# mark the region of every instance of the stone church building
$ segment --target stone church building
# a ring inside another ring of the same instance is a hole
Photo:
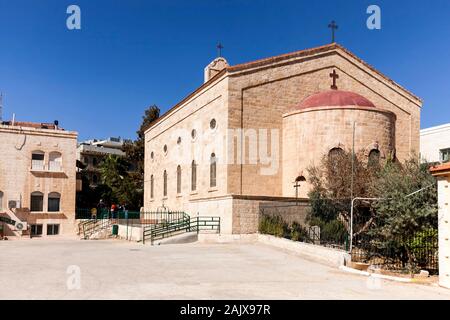
[[[340,149],[352,148],[353,126],[355,127],[355,151],[364,150],[364,157],[385,158],[391,156],[403,161],[413,152],[419,152],[420,112],[423,101],[338,44],[327,45],[232,66],[221,56],[205,67],[205,82],[162,116],[145,132],[145,187],[144,204],[146,212],[165,209],[185,211],[190,215],[221,216],[221,233],[236,234],[257,232],[259,208],[263,204],[295,201],[297,197],[306,199],[309,187],[307,169],[310,165],[319,164],[322,156]]]

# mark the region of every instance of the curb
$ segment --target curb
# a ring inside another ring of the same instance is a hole
[[[362,271],[351,268],[344,266],[340,266],[339,269],[345,272],[376,278],[394,281],[406,283],[411,283],[415,282],[418,283],[418,281],[413,281],[413,279],[411,278],[405,278],[392,276],[380,274],[372,273],[370,273],[366,271]]]

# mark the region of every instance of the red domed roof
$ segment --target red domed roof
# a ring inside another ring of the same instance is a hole
[[[352,92],[346,91],[335,90],[331,90],[311,95],[304,100],[294,109],[304,109],[317,107],[336,106],[351,106],[370,107],[375,108],[374,104],[366,98],[358,94]]]

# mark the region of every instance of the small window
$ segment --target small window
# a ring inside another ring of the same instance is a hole
[[[3,209],[3,193],[4,192],[0,191],[0,211],[4,210]]]
[[[98,162],[97,158],[94,157],[92,160],[92,162],[93,166],[97,166]]]
[[[51,212],[59,212],[60,210],[60,194],[55,192],[51,192],[53,193],[49,193],[48,198],[48,211]]]
[[[167,154],[168,150],[167,144],[166,146],[165,144],[163,148],[164,154]]]
[[[150,180],[150,196],[152,200],[154,197],[154,177],[155,176],[151,175]]]
[[[33,192],[31,195],[31,200],[30,211],[33,212],[42,212],[43,210],[43,193],[39,192]]]
[[[443,162],[449,162],[450,160],[450,148],[445,148],[447,149],[441,149],[440,152],[440,161]]]
[[[33,151],[32,154],[32,169],[35,170],[44,170],[44,152],[40,151]]]
[[[98,182],[98,177],[95,173],[92,177],[92,181],[95,186]]]
[[[166,197],[167,197],[167,182],[168,178],[167,175],[167,171],[165,170],[163,174],[163,196]]]
[[[58,235],[59,233],[59,229],[60,225],[58,224],[47,224],[47,235]]]
[[[374,166],[379,165],[380,159],[380,151],[375,149],[374,149],[370,151],[368,158],[368,165],[370,166]]]
[[[43,229],[43,225],[41,224],[35,224],[31,225],[31,235],[34,236],[41,236],[43,232],[42,233]]]
[[[152,161],[154,158],[154,152],[151,152],[150,157]]]
[[[194,141],[196,139],[197,133],[195,129],[192,129],[191,133],[191,137]]]
[[[177,167],[177,193],[180,194],[181,192],[181,167],[179,164]]]
[[[182,140],[181,141],[181,137],[178,137],[177,140],[177,145],[180,145]]]
[[[195,191],[196,190],[197,174],[197,165],[195,161],[196,160],[193,160],[191,166],[191,191]]]
[[[217,161],[215,153],[213,153],[211,154],[210,163],[210,187],[216,187],[216,183],[217,165]]]
[[[32,160],[42,160],[43,162],[44,158],[44,152],[40,151],[34,151],[32,154]]]
[[[212,119],[210,122],[210,129],[214,130],[216,128],[217,124],[215,119]]]

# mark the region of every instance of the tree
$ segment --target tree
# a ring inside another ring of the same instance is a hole
[[[124,143],[123,150],[125,153],[125,159],[128,164],[128,174],[130,179],[126,181],[128,198],[134,206],[140,208],[143,204],[144,182],[144,168],[145,146],[145,132],[153,122],[159,118],[160,110],[156,105],[152,105],[145,110],[141,125],[137,131],[137,138],[133,141],[127,141]]]
[[[332,149],[329,154],[323,156],[319,166],[313,166],[308,168],[309,181],[313,185],[309,195],[311,203],[311,212],[309,218],[315,224],[323,226],[324,223],[329,223],[337,219],[343,224],[348,232],[350,228],[350,212],[352,189],[352,152],[339,149]],[[363,151],[359,151],[354,157],[353,170],[353,196],[364,197],[371,197],[371,183],[376,177],[376,173],[379,169],[379,165],[373,164],[369,165],[364,161],[365,157]],[[355,211],[355,215],[369,215],[371,218],[375,213],[370,209],[370,205],[365,204]]]
[[[371,188],[374,195],[383,199],[374,203],[374,207],[377,213],[374,226],[369,233],[374,237],[376,246],[381,249],[392,248],[405,251],[411,273],[414,269],[417,257],[415,257],[413,247],[418,245],[414,241],[420,233],[437,227],[437,190],[435,178],[430,173],[426,164],[420,164],[418,158],[412,157],[403,164],[390,161],[381,169],[376,180],[372,183]]]

